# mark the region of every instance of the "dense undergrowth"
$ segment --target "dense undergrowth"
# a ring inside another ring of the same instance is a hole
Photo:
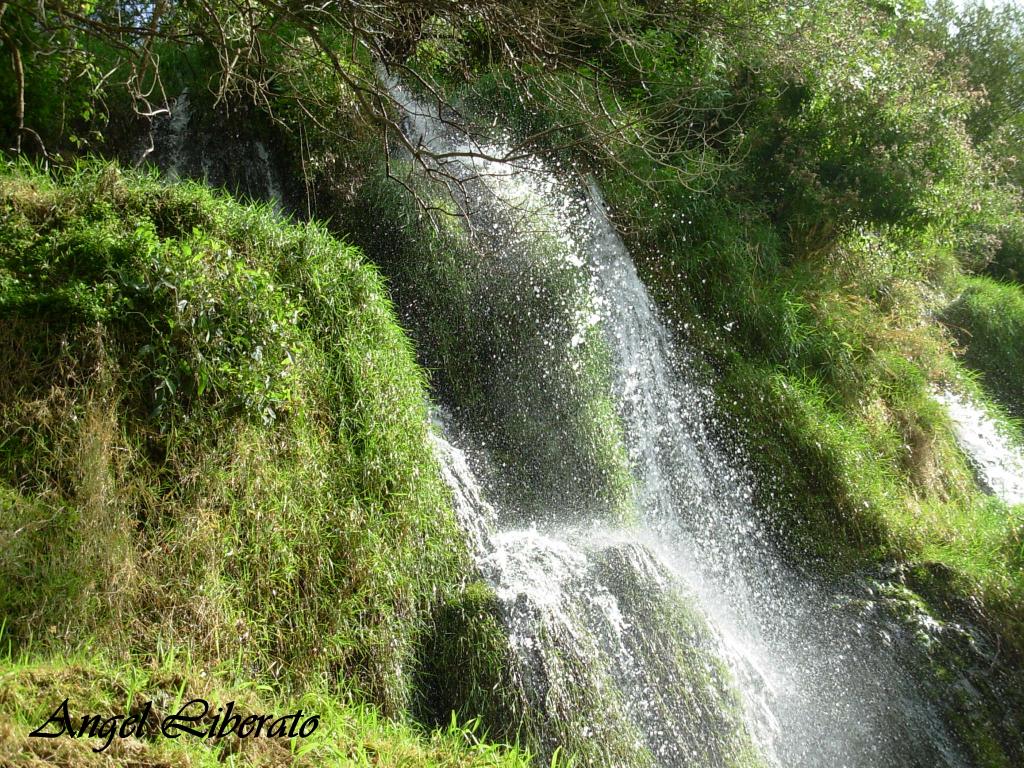
[[[1001,282],[985,277],[974,277],[964,282],[962,293],[945,309],[943,318],[964,350],[963,362],[980,373],[982,386],[1001,402],[1018,419],[1024,418],[1024,301],[1024,290],[1019,283]]]
[[[276,707],[310,696],[330,723],[330,737],[307,753],[305,744],[272,745],[255,762],[305,764],[505,764],[502,750],[481,751],[458,727],[432,738],[381,720],[375,711],[401,719],[433,684],[418,671],[420,650],[435,630],[434,613],[457,594],[468,565],[428,441],[424,381],[375,272],[355,249],[332,239],[320,226],[284,224],[269,208],[244,207],[196,185],[174,186],[94,162],[54,177],[22,165],[5,167],[0,176],[0,382],[0,607],[3,659],[0,663],[5,760],[20,754],[27,764],[46,762],[48,742],[24,742],[25,725],[54,703],[55,690],[81,703],[108,702],[154,689],[164,698],[206,685]],[[134,744],[118,760],[171,765],[187,758],[214,765],[229,746]],[[89,752],[71,743],[67,761],[89,765]],[[508,765],[526,759],[509,752]]]

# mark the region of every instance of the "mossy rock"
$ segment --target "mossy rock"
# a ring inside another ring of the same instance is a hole
[[[721,660],[717,638],[686,595],[670,585],[671,580],[639,545],[596,544],[571,553],[556,543],[513,539],[508,557],[523,555],[529,563],[533,545],[538,556],[569,557],[557,570],[567,567],[577,575],[550,587],[557,610],[523,592],[500,599],[482,583],[469,586],[458,601],[445,608],[443,644],[429,648],[438,718],[446,717],[450,705],[463,717],[480,717],[487,732],[524,744],[547,761],[558,752],[580,765],[641,767],[685,764],[745,768],[764,764],[747,730],[740,701],[729,672]]]
[[[508,641],[501,618],[500,604],[494,592],[484,581],[472,581],[438,609],[435,624],[436,629],[421,649],[419,714],[424,721],[444,726],[455,712],[460,721],[479,719],[490,738],[514,743],[526,741],[528,734],[524,732],[524,722],[529,715],[520,690],[512,676],[512,662]]]
[[[435,607],[469,570],[468,559],[428,438],[426,385],[377,274],[356,249],[333,239],[321,226],[287,224],[267,207],[244,206],[194,184],[173,185],[97,162],[53,177],[20,165],[0,169],[0,541],[15,538],[0,559],[0,612],[5,642],[19,652],[49,645],[58,652],[91,640],[120,654],[152,654],[159,648],[182,648],[196,663],[299,685],[320,684],[398,713],[408,708],[417,644],[430,629]]]
[[[611,398],[609,352],[597,327],[581,328],[579,315],[588,309],[587,273],[568,258],[562,242],[540,222],[536,229],[504,222],[515,234],[506,238],[470,235],[461,218],[441,212],[434,222],[417,210],[411,197],[395,182],[379,177],[366,185],[349,217],[360,243],[388,277],[425,367],[432,372],[434,391],[476,442],[486,448],[495,469],[486,479],[500,501],[527,513],[558,511],[559,516],[601,513],[618,518],[628,513],[632,481],[622,435]],[[431,198],[439,209],[454,211],[452,202]]]
[[[1001,646],[984,616],[971,601],[954,598],[956,573],[938,564],[923,563],[916,565],[892,565],[849,581],[847,609],[855,612],[857,620],[885,639],[886,653],[895,653],[920,686],[973,765],[1001,768],[1020,764],[1024,757],[1024,685],[1018,652]]]
[[[594,571],[596,578],[614,596],[628,622],[625,643],[645,679],[643,705],[639,711],[644,733],[669,732],[664,744],[649,740],[646,745],[658,764],[689,764],[738,768],[753,768],[764,765],[747,729],[742,704],[733,677],[721,657],[721,643],[691,598],[677,586],[638,545],[617,545],[603,551],[597,556]]]

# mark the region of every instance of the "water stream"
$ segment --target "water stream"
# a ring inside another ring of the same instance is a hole
[[[594,745],[585,758],[594,765],[651,764],[664,766],[766,764],[782,766],[957,766],[965,763],[936,711],[891,647],[900,628],[873,623],[869,586],[844,595],[787,570],[760,531],[747,483],[706,434],[713,416],[712,395],[691,377],[686,353],[661,320],[629,254],[605,214],[599,190],[575,188],[532,159],[501,163],[502,145],[476,143],[392,81],[391,91],[406,113],[405,128],[410,142],[444,156],[426,162],[458,182],[454,197],[468,229],[508,245],[500,258],[515,258],[512,242],[528,236],[541,220],[560,245],[558,257],[577,270],[588,290],[575,309],[578,327],[569,347],[598,327],[611,355],[611,392],[635,482],[633,519],[619,523],[553,508],[525,522],[504,493],[499,509],[484,501],[490,491],[473,470],[488,463],[486,445],[453,446],[444,433],[463,433],[454,425],[438,427],[437,449],[480,571],[498,594],[519,679],[549,720],[568,721],[546,732],[547,750],[573,739]]]
[[[947,409],[959,445],[971,463],[981,484],[989,491],[1007,504],[1024,504],[1024,452],[1009,439],[996,420],[991,417],[981,405],[968,396],[949,389],[935,391],[934,396]]]

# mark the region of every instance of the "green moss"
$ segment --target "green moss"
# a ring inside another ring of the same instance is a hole
[[[886,579],[870,582],[873,595],[868,614],[878,611],[873,619],[890,628],[898,627],[896,650],[935,703],[939,711],[966,750],[974,764],[996,768],[1017,764],[1024,752],[1021,730],[1023,713],[1021,669],[998,661],[999,653],[991,644],[991,639],[974,623],[975,619],[964,605],[950,605],[948,601],[956,588],[948,582],[956,573],[937,565],[892,571]]]
[[[355,696],[393,714],[407,709],[418,644],[431,629],[434,607],[467,571],[467,558],[427,439],[425,383],[376,274],[355,249],[333,240],[317,225],[286,225],[268,209],[242,206],[194,185],[171,186],[106,165],[90,164],[56,178],[22,167],[5,167],[0,176],[0,542],[0,614],[14,651],[65,650],[90,642],[131,657],[148,657],[162,647],[181,648],[202,665],[241,667],[286,686],[311,686]]]
[[[559,751],[582,765],[614,765],[638,768],[657,764],[656,754],[672,760],[682,755],[698,764],[750,768],[763,764],[747,731],[740,702],[727,669],[718,658],[718,644],[704,620],[684,594],[665,590],[651,581],[650,562],[630,548],[613,547],[595,555],[592,573],[596,590],[606,588],[628,618],[619,637],[629,661],[595,652],[608,638],[590,637],[584,618],[571,635],[555,622],[544,625],[527,650],[512,651],[502,629],[502,608],[492,591],[481,583],[470,584],[460,598],[445,607],[439,625],[444,628],[438,645],[428,649],[434,709],[443,717],[459,701],[459,718],[479,718],[486,733],[528,746],[533,752],[549,757]],[[642,700],[629,700],[620,676],[626,669],[632,686],[642,686]],[[653,743],[646,741],[645,733],[657,734]]]
[[[459,597],[443,607],[438,618],[439,630],[432,645],[425,648],[425,678],[422,688],[429,693],[424,720],[440,725],[455,711],[460,721],[477,721],[490,739],[519,744],[542,757],[571,756],[574,764],[644,766],[650,763],[649,752],[637,750],[638,735],[616,717],[620,704],[614,692],[614,683],[606,678],[602,687],[586,688],[594,670],[578,669],[571,705],[559,708],[558,702],[565,692],[554,692],[549,697],[541,690],[526,690],[523,671],[508,642],[499,603],[492,589],[483,582],[472,582]],[[574,663],[570,656],[565,657],[564,664]]]
[[[424,721],[443,725],[454,711],[461,720],[479,720],[484,731],[494,738],[524,744],[527,735],[523,728],[524,719],[529,715],[527,706],[511,677],[510,649],[501,620],[497,598],[488,585],[481,581],[473,581],[438,610],[437,630],[422,650],[423,658],[421,666],[423,679],[419,687],[424,693],[421,705]]]
[[[1024,418],[1024,307],[1024,292],[1017,284],[1003,283],[982,276],[966,279],[963,293],[944,311],[943,320],[956,336],[963,351],[963,361],[968,367],[981,373],[984,385],[1016,418]]]
[[[663,575],[651,573],[631,562],[634,555],[624,548],[612,548],[604,553],[596,569],[597,578],[606,585],[630,618],[630,626],[625,631],[630,654],[649,682],[644,688],[643,711],[633,716],[654,718],[654,722],[670,723],[672,745],[647,744],[652,753],[683,755],[695,764],[725,766],[729,768],[754,768],[765,765],[748,731],[742,706],[732,675],[721,659],[719,642],[688,594],[674,589],[659,588],[653,583]]]
[[[560,514],[601,511],[619,517],[628,513],[632,483],[621,431],[611,403],[608,351],[596,327],[580,333],[580,315],[586,313],[589,299],[583,271],[569,262],[549,223],[541,221],[525,228],[507,248],[483,235],[471,238],[460,219],[442,213],[436,226],[420,216],[400,186],[381,177],[362,190],[358,209],[349,213],[358,240],[389,277],[400,306],[407,309],[406,319],[439,398],[453,409],[457,418],[479,437],[500,470],[492,479],[500,494],[523,512],[560,510]]]

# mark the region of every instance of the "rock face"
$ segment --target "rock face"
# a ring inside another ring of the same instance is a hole
[[[953,591],[942,584],[951,574],[937,565],[932,567],[894,565],[850,581],[837,593],[836,604],[856,620],[864,641],[898,659],[905,668],[912,670],[924,700],[931,702],[938,716],[959,741],[965,764],[984,766],[1014,766],[1024,763],[1024,690],[1020,661],[1004,647],[971,604],[939,602]],[[934,595],[937,603],[931,604],[923,595]]]
[[[641,544],[592,533],[582,545],[528,531],[513,531],[495,536],[496,549],[482,566],[496,584],[503,616],[509,629],[511,659],[535,716],[537,741],[549,752],[559,745],[570,746],[594,765],[723,766],[755,764],[756,758],[729,671],[721,660],[719,640],[692,602]]]
[[[171,102],[168,113],[155,117],[150,129],[138,137],[131,159],[134,163],[150,163],[156,165],[167,178],[200,180],[213,187],[223,187],[237,196],[268,203],[280,210],[291,210],[294,193],[281,152],[276,151],[278,141],[262,115],[246,115],[247,110],[232,112],[209,104],[209,96],[202,98],[195,97],[186,90]]]
[[[448,639],[430,648],[425,661],[433,684],[432,718],[446,719],[451,709],[482,718],[489,732],[520,739],[549,759],[558,751],[575,756],[579,764],[598,766],[763,766],[748,727],[746,713],[719,638],[684,585],[655,551],[641,541],[637,531],[612,527],[502,528],[499,514],[485,499],[464,453],[441,436],[442,423],[433,437],[445,479],[452,489],[457,516],[471,542],[482,581],[467,587],[461,599],[443,611],[440,635]]]

